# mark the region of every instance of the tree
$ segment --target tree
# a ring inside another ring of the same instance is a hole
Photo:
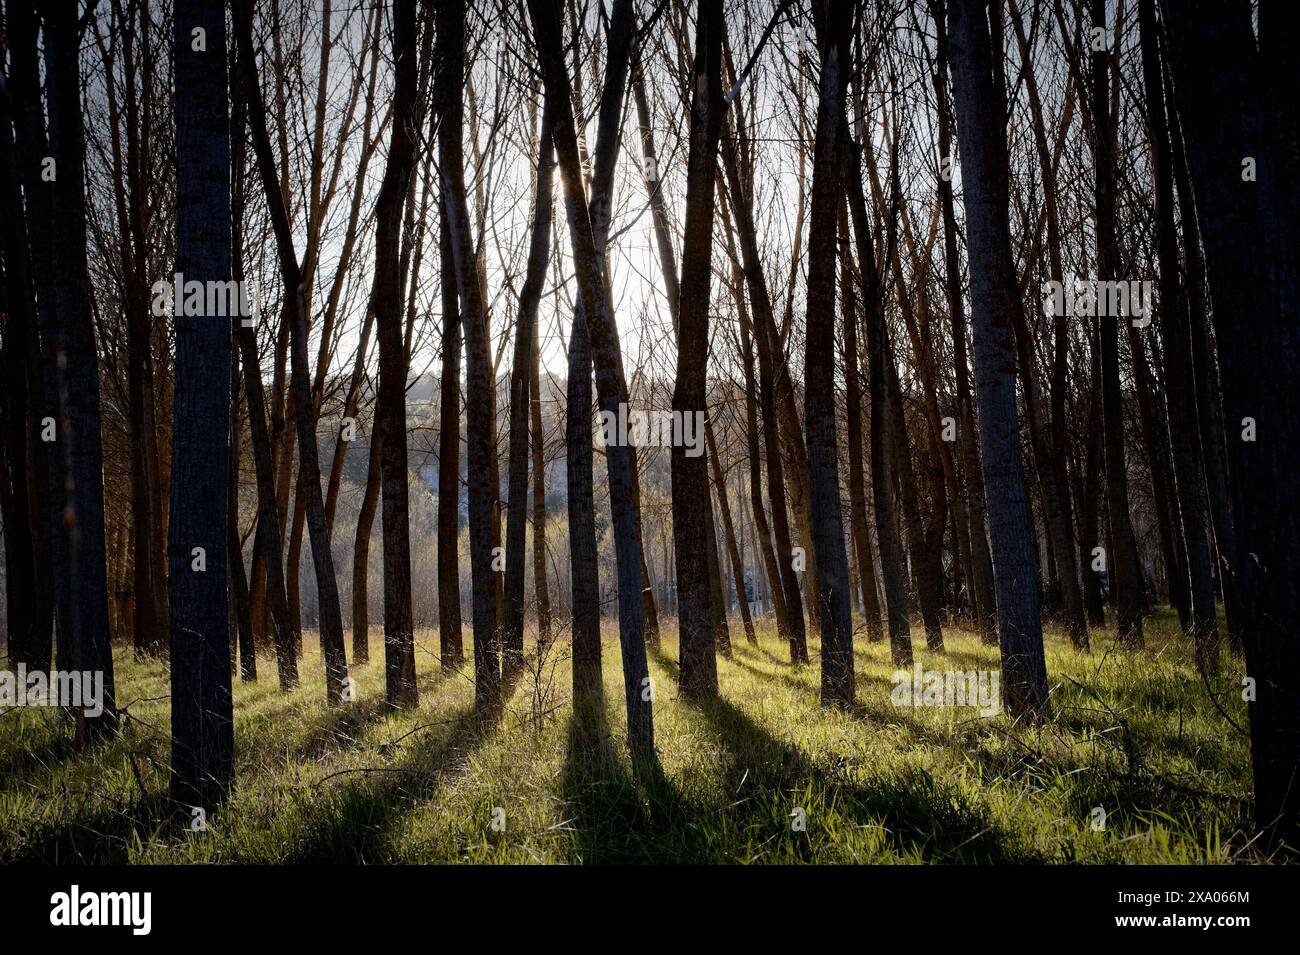
[[[1165,352],[1168,426],[1185,552],[1193,636],[1199,666],[1208,672],[1217,666],[1218,638],[1205,480],[1200,457],[1200,438],[1196,399],[1196,368],[1193,360],[1190,315],[1181,282],[1177,232],[1174,215],[1173,163],[1165,105],[1164,74],[1159,46],[1154,0],[1142,0],[1139,7],[1142,57],[1148,115],[1148,131],[1152,150],[1156,223]]]
[[[809,460],[812,514],[822,641],[822,705],[852,705],[855,695],[851,605],[839,486],[834,375],[835,287],[838,208],[840,201],[840,134],[844,121],[845,97],[850,66],[849,45],[852,23],[849,6],[818,0],[813,7],[821,69],[818,100],[809,245],[809,263],[804,375],[805,391],[806,439]]]
[[[510,385],[510,429],[508,506],[506,542],[505,618],[503,628],[504,674],[507,678],[517,673],[523,662],[526,518],[528,505],[528,472],[530,452],[530,398],[535,361],[537,312],[548,260],[553,213],[552,178],[555,163],[551,127],[551,111],[544,104],[538,139],[538,157],[534,189],[534,210],[526,277],[520,293]],[[544,593],[544,568],[541,588]],[[534,526],[535,535],[542,528]]]
[[[627,402],[627,391],[616,349],[617,330],[611,310],[603,264],[597,246],[583,180],[570,96],[570,84],[564,68],[559,10],[554,0],[530,0],[529,7],[537,50],[547,94],[555,110],[554,138],[567,199],[572,246],[580,295],[589,320],[596,385],[601,410],[616,417]],[[652,693],[646,657],[641,599],[640,530],[636,517],[631,448],[616,443],[605,450],[615,537],[619,598],[620,628],[630,751],[639,759],[652,758],[654,749]]]
[[[686,213],[677,322],[677,363],[673,394],[674,418],[699,420],[707,416],[707,364],[709,349],[709,313],[712,271],[713,201],[722,104],[721,81],[721,3],[703,0],[697,9],[690,122]],[[716,551],[707,462],[704,455],[689,456],[685,442],[675,435],[671,454],[673,533],[677,580],[680,657],[679,683],[684,693],[701,699],[717,694],[715,631],[710,583],[717,576],[708,554]]]
[[[1005,108],[1002,87],[994,85],[994,57],[1002,55],[992,42],[987,5],[980,0],[948,0],[948,17],[951,28],[951,65],[962,172],[970,264],[974,362],[979,419],[982,469],[992,542],[1004,704],[1013,716],[1041,717],[1048,711],[1048,690],[1043,649],[1036,559],[1032,547],[1031,519],[1020,446],[1015,390],[1012,309],[1018,308],[1010,243]]]
[[[231,362],[229,316],[190,313],[189,299],[175,289],[176,344],[169,541],[172,708],[172,799],[183,805],[210,807],[221,801],[233,783],[233,715],[231,695],[227,581],[227,522],[230,377]],[[176,0],[174,22],[177,188],[176,221],[177,274],[210,288],[231,280],[230,143],[225,10],[216,0]]]
[[[1183,133],[1209,282],[1222,381],[1237,549],[1228,555],[1224,586],[1238,593],[1247,672],[1255,684],[1250,719],[1256,819],[1268,848],[1300,844],[1300,788],[1295,781],[1300,759],[1300,642],[1300,590],[1291,555],[1300,531],[1292,457],[1300,435],[1300,412],[1291,396],[1300,367],[1295,334],[1295,304],[1300,298],[1300,248],[1295,225],[1300,206],[1295,177],[1294,126],[1281,102],[1284,92],[1270,85],[1267,72],[1277,68],[1277,22],[1263,18],[1257,48],[1249,3],[1196,3],[1162,3],[1163,22],[1168,38],[1177,113]],[[1247,418],[1268,437],[1246,440]]]
[[[37,187],[52,192],[52,255],[53,325],[41,331],[43,344],[49,340],[45,374],[52,375],[56,397],[58,446],[53,453],[64,493],[56,533],[66,541],[65,558],[55,569],[67,576],[55,584],[59,617],[65,622],[57,657],[59,670],[101,671],[104,676],[104,708],[97,718],[76,712],[78,740],[90,742],[116,730],[117,720],[108,608],[99,362],[95,345],[87,259],[84,136],[79,57],[80,33],[75,3],[65,1],[45,11],[45,56],[50,153],[56,171],[53,181]],[[224,498],[218,535],[224,533]],[[219,420],[224,422],[227,411],[223,400]]]
[[[1106,565],[1115,584],[1120,640],[1130,647],[1140,647],[1143,641],[1142,626],[1143,586],[1129,508],[1120,384],[1118,329],[1119,316],[1097,319],[1100,355],[1107,512],[1112,547]],[[1110,54],[1104,47],[1092,53],[1091,108],[1095,173],[1097,265],[1098,273],[1102,280],[1119,280],[1121,265],[1115,230],[1116,184],[1114,162],[1114,131],[1109,120],[1110,86]],[[1105,0],[1090,0],[1093,28],[1106,31]]]
[[[497,719],[501,711],[500,631],[498,627],[497,572],[493,566],[499,544],[498,525],[494,519],[497,497],[493,380],[488,341],[488,319],[474,251],[464,179],[462,90],[464,77],[465,8],[462,2],[449,2],[438,7],[438,43],[442,74],[443,111],[439,132],[441,175],[460,304],[467,370],[466,389],[467,451],[469,498],[470,555],[472,575],[476,713],[486,720]]]
[[[283,192],[279,184],[266,123],[266,110],[258,81],[252,34],[252,11],[248,0],[237,0],[234,17],[249,129],[252,136],[257,165],[268,205],[286,297],[286,308],[291,332],[290,357],[294,409],[307,520],[321,608],[320,638],[325,662],[327,701],[331,706],[342,703],[347,670],[336,576],[326,530],[313,405],[308,365],[308,328],[303,274],[296,255]]]
[[[377,317],[379,356],[379,390],[376,406],[377,429],[383,433],[380,467],[383,504],[384,607],[386,700],[391,707],[411,708],[419,704],[415,673],[414,629],[411,606],[411,579],[406,407],[407,367],[400,285],[400,223],[414,167],[415,142],[419,118],[416,102],[417,66],[415,0],[398,0],[394,10],[393,51],[396,64],[392,135],[387,163],[376,206],[375,278],[371,305]]]

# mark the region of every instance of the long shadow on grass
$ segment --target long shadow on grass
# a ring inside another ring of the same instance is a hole
[[[469,756],[481,748],[497,728],[484,724],[470,708],[453,718],[425,726],[408,746],[409,756],[399,764],[387,763],[381,754],[373,766],[349,768],[321,778],[307,798],[302,837],[288,846],[279,861],[296,864],[326,862],[381,862],[387,853],[392,833],[403,815],[421,801],[427,801],[467,764]]]
[[[785,822],[796,795],[811,792],[827,803],[819,811],[837,813],[855,827],[882,824],[900,850],[912,850],[930,861],[998,863],[1030,860],[978,809],[967,804],[961,792],[920,771],[908,776],[879,776],[865,785],[821,764],[799,748],[778,738],[739,707],[721,697],[693,703],[728,747],[733,759],[727,778],[728,790],[746,798],[732,810],[747,811],[760,826],[769,826],[774,819]],[[794,841],[792,846],[803,856],[815,847],[810,839]],[[809,835],[815,835],[816,814],[810,809]]]
[[[786,852],[792,858],[811,858],[816,847],[811,839],[791,833],[789,813],[810,790],[827,804],[815,811],[809,808],[809,837],[817,834],[817,812],[835,812],[854,826],[883,825],[900,850],[914,850],[930,861],[975,862],[1038,861],[1018,848],[980,810],[967,804],[961,792],[922,771],[906,777],[879,775],[867,786],[821,765],[800,748],[778,738],[739,707],[722,697],[701,700],[681,699],[703,716],[723,743],[732,759],[724,780],[725,791],[735,796],[727,805],[700,809],[702,819],[710,812],[726,812],[727,828],[740,831],[735,837],[773,852]],[[652,652],[658,662],[675,676],[679,671],[676,662]],[[905,722],[914,733],[923,728],[894,713],[894,721]],[[787,841],[774,847],[775,838]],[[803,683],[797,688],[811,692]]]
[[[665,775],[657,757],[631,762],[619,751],[610,733],[604,706],[575,711],[571,718],[561,789],[578,855],[584,863],[689,863],[718,861],[692,820],[692,808],[673,782]]]

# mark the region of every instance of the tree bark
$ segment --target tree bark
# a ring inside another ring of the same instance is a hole
[[[1184,132],[1212,299],[1222,378],[1237,537],[1224,586],[1238,589],[1247,672],[1256,682],[1250,713],[1256,820],[1268,849],[1300,843],[1300,657],[1300,586],[1291,564],[1300,525],[1292,457],[1300,436],[1300,411],[1291,397],[1300,369],[1295,343],[1295,305],[1300,295],[1294,222],[1300,202],[1286,149],[1288,131],[1273,108],[1255,40],[1249,3],[1214,4],[1198,2],[1162,3],[1179,117]],[[1268,437],[1249,442],[1239,430],[1244,418],[1253,418]],[[1253,180],[1240,174],[1244,155],[1256,159],[1257,175]],[[1268,35],[1259,44],[1267,49],[1276,39]]]
[[[169,538],[171,653],[171,797],[179,805],[211,808],[223,800],[235,781],[227,583],[229,553],[228,520],[231,379],[230,316],[182,313],[182,289],[176,289],[176,341]],[[232,279],[230,173],[231,167],[225,10],[216,0],[177,0],[174,15],[176,150],[176,271],[188,282],[226,283]],[[206,49],[193,50],[192,30],[206,33]]]
[[[1003,90],[994,83],[993,57],[1003,55],[990,36],[1001,37],[1001,29],[990,30],[985,5],[977,0],[949,0],[953,86],[962,166],[970,264],[976,386],[979,414],[982,469],[991,531],[1001,655],[1003,703],[1013,717],[1042,718],[1048,711],[1048,689],[1042,640],[1039,593],[1028,497],[1021,457],[1015,387],[1012,311],[1017,306],[1008,216],[1008,179]]]

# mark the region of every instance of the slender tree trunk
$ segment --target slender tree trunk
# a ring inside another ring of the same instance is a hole
[[[776,351],[771,330],[776,326],[772,314],[772,303],[758,246],[753,217],[752,199],[741,178],[737,144],[729,136],[722,139],[721,150],[755,327],[754,337],[758,352],[759,387],[772,526],[781,578],[773,584],[783,589],[785,621],[778,617],[778,632],[789,641],[792,663],[807,663],[806,636],[802,598],[795,569],[794,548],[788,520],[785,477],[776,404]]]
[[[677,308],[677,364],[673,395],[674,419],[702,421],[707,414],[707,370],[712,262],[713,197],[721,110],[721,11],[719,3],[702,2],[696,27],[690,122],[686,218],[682,255],[680,296]],[[716,549],[710,496],[701,490],[708,487],[708,464],[702,455],[689,453],[681,434],[675,434],[671,453],[673,531],[679,605],[680,663],[679,682],[683,692],[697,698],[717,695],[717,683],[713,584]]]
[[[7,418],[4,438],[13,498],[5,513],[6,592],[9,662],[25,666],[30,670],[49,670],[52,649],[50,615],[42,611],[43,594],[49,594],[49,540],[48,503],[40,492],[47,488],[48,460],[40,433],[45,412],[39,351],[37,307],[28,244],[29,230],[11,124],[10,98],[7,93],[0,100],[0,209],[8,226],[0,232],[3,255],[7,317],[4,330],[4,368],[7,375],[4,412]]]
[[[1114,316],[1099,320],[1103,423],[1108,522],[1114,549],[1108,553],[1106,565],[1117,600],[1119,642],[1130,647],[1142,647],[1143,578],[1136,557],[1136,546],[1129,509],[1120,382],[1118,326],[1123,317]],[[1116,188],[1113,135],[1109,116],[1110,54],[1105,50],[1093,53],[1091,103],[1094,157],[1096,169],[1097,261],[1100,279],[1119,281],[1121,267],[1115,233]],[[1104,0],[1089,0],[1094,28],[1106,28]]]
[[[813,6],[820,60],[820,70],[809,237],[809,260],[804,374],[806,433],[817,586],[821,634],[822,704],[848,706],[854,702],[855,692],[851,598],[840,495],[835,400],[835,346],[837,209],[842,200],[840,177],[840,135],[844,120],[846,88],[852,65],[849,51],[853,19],[850,5],[819,0]]]
[[[1021,457],[1015,387],[1012,311],[1017,306],[1008,214],[1008,180],[1003,87],[995,82],[994,58],[1003,55],[990,39],[1003,36],[996,11],[992,31],[984,4],[975,0],[949,0],[948,16],[952,26],[952,71],[964,188],[971,280],[976,388],[979,411],[982,468],[991,531],[1001,657],[1003,701],[1012,716],[1035,718],[1046,715],[1049,703],[1029,502]]]
[[[747,641],[750,645],[758,645],[746,593],[744,565],[740,548],[738,546],[727,497],[727,487],[721,468],[711,421],[706,426],[709,454],[714,484],[717,495],[729,557],[733,574],[733,580]]]
[[[443,672],[453,672],[460,669],[464,661],[461,615],[459,568],[459,504],[461,324],[446,200],[440,206],[441,303],[443,312],[441,341],[442,367],[440,386],[439,487],[437,511],[438,531],[437,557],[440,656]]]
[[[583,182],[570,96],[570,83],[564,67],[559,11],[553,0],[530,0],[529,7],[547,95],[555,110],[555,143],[567,195],[571,237],[580,295],[589,316],[597,391],[602,412],[617,416],[619,408],[626,405],[627,393],[616,350],[617,330],[609,303],[609,294]],[[641,600],[640,533],[635,514],[632,456],[628,447],[614,445],[605,450],[614,528],[629,747],[636,758],[652,758],[654,747],[652,696],[645,646]],[[631,4],[616,6],[613,22],[630,33]],[[595,189],[592,193],[603,201],[608,194]]]
[[[1209,512],[1212,521],[1218,575],[1221,584],[1231,564],[1228,555],[1236,552],[1236,537],[1229,484],[1218,371],[1211,353],[1208,336],[1209,312],[1205,267],[1193,193],[1177,115],[1171,100],[1167,112],[1172,170],[1183,221],[1186,276],[1186,304],[1191,325],[1191,347],[1201,459],[1204,469]],[[1234,652],[1242,654],[1240,593],[1235,587],[1221,586],[1228,634]],[[1172,89],[1167,63],[1163,71],[1166,85]]]
[[[231,392],[229,468],[228,472],[227,547],[232,614],[235,623],[231,639],[237,639],[240,676],[244,682],[255,682],[257,678],[257,664],[250,610],[248,580],[245,571],[239,535],[239,486],[241,447],[239,380],[238,362],[230,361],[230,386]]]
[[[899,533],[892,477],[892,442],[890,438],[886,361],[884,301],[862,181],[860,149],[854,145],[846,129],[842,131],[844,176],[862,280],[862,300],[864,305],[870,403],[870,426],[869,437],[873,498],[892,658],[895,667],[910,667],[913,660],[907,597],[906,560]]]
[[[1200,459],[1195,374],[1187,300],[1180,281],[1178,244],[1174,213],[1174,193],[1168,119],[1165,113],[1165,95],[1154,0],[1139,0],[1142,60],[1148,116],[1148,132],[1152,147],[1162,326],[1165,348],[1167,403],[1170,448],[1186,552],[1192,635],[1200,668],[1207,673],[1217,666],[1218,638],[1205,482]]]
[[[57,179],[40,187],[52,191],[54,292],[57,317],[52,339],[59,359],[55,386],[62,400],[56,455],[63,458],[66,494],[61,523],[67,536],[67,586],[60,588],[65,601],[60,609],[68,621],[67,653],[58,668],[103,672],[103,713],[95,718],[76,712],[78,740],[88,743],[116,730],[117,724],[109,622],[98,357],[95,342],[86,249],[87,228],[84,171],[84,141],[76,3],[59,2],[45,12],[45,59],[51,154],[56,163]],[[219,421],[226,422],[227,396],[221,399]],[[229,680],[227,653],[223,652],[220,666]],[[224,532],[224,497],[217,527]],[[226,620],[224,602],[218,624],[224,632]],[[220,461],[221,480],[225,480],[224,457]],[[223,373],[219,391],[227,384]]]
[[[495,454],[494,380],[489,356],[488,319],[474,251],[465,186],[462,140],[465,19],[464,3],[454,2],[439,6],[438,37],[442,74],[443,113],[439,133],[441,173],[462,316],[467,372],[466,410],[475,679],[475,708],[481,719],[498,719],[502,707],[497,572],[493,567],[499,542],[499,523],[495,518],[498,488]]]
[[[883,638],[881,614],[868,521],[863,463],[862,418],[862,390],[859,368],[857,297],[849,244],[851,237],[848,221],[846,198],[842,208],[840,228],[841,240],[841,285],[845,375],[845,413],[847,433],[848,481],[851,530],[857,562],[863,612],[869,642],[877,642]]]
[[[503,639],[503,669],[506,680],[515,676],[523,665],[525,604],[526,532],[528,497],[530,390],[534,358],[538,306],[549,258],[553,214],[552,177],[555,162],[551,128],[551,111],[544,104],[538,139],[538,163],[535,177],[533,224],[526,275],[520,295],[510,386],[510,429],[505,596]]]
[[[541,408],[540,381],[540,350],[538,329],[534,329],[530,351],[529,370],[530,440],[532,467],[532,504],[534,588],[537,607],[539,646],[547,646],[551,640],[551,607],[547,576],[546,499],[546,477],[543,423]]]
[[[302,274],[294,248],[283,192],[278,187],[274,160],[266,127],[266,113],[258,83],[252,36],[252,13],[247,0],[238,0],[235,19],[249,125],[275,237],[282,276],[289,301],[291,378],[299,449],[299,464],[305,491],[305,504],[320,606],[320,638],[325,661],[327,700],[330,705],[341,704],[347,671],[337,584],[324,518],[324,509],[308,361],[308,330]]]
[[[231,391],[230,317],[182,314],[180,289],[176,291],[176,344],[169,537],[171,644],[172,799],[179,804],[211,808],[223,800],[233,783],[233,719],[227,594]],[[174,22],[177,199],[176,203],[177,271],[187,283],[231,281],[230,154],[225,10],[216,0],[176,0]],[[207,49],[195,51],[190,38],[194,29],[206,31]]]
[[[401,293],[400,227],[413,173],[419,110],[417,106],[417,49],[415,0],[398,0],[394,9],[393,52],[396,63],[392,134],[387,163],[376,204],[375,272],[372,305],[376,317],[379,352],[379,385],[375,411],[377,428],[383,435],[380,454],[384,574],[385,699],[393,708],[412,708],[418,705],[411,596],[410,534],[408,510],[409,472],[407,450],[406,415],[407,366]]]

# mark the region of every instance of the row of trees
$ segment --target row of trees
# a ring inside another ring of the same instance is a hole
[[[256,680],[259,648],[274,652],[281,689],[295,688],[306,606],[318,626],[330,706],[349,699],[348,664],[369,660],[370,537],[381,511],[383,643],[388,704],[417,705],[411,494],[428,494],[421,457],[437,457],[438,657],[447,671],[463,668],[459,486],[465,482],[474,708],[491,721],[526,663],[529,609],[544,648],[568,625],[576,712],[601,711],[601,575],[613,576],[630,751],[641,760],[655,752],[648,653],[659,642],[666,580],[677,611],[681,691],[699,699],[718,694],[716,656],[730,654],[730,593],[752,642],[751,590],[766,594],[793,665],[808,662],[818,637],[824,704],[853,703],[855,625],[910,666],[914,609],[933,651],[958,619],[1000,647],[1006,709],[1017,719],[1049,718],[1044,619],[1085,652],[1113,608],[1118,643],[1140,650],[1144,616],[1158,599],[1172,602],[1211,690],[1219,673],[1221,598],[1228,641],[1254,683],[1251,722],[1258,820],[1271,845],[1297,836],[1300,692],[1295,581],[1287,572],[1296,508],[1286,466],[1299,423],[1287,391],[1295,370],[1297,128],[1278,4],[1079,0],[757,3],[530,0],[525,4],[416,3],[334,11],[331,4],[120,0],[87,6],[6,0],[0,155],[4,192],[4,527],[10,660],[103,672],[111,694],[111,635],[173,663],[173,796],[184,804],[215,804],[232,783],[231,667]],[[638,404],[704,423],[703,452],[606,444],[604,482],[596,479],[592,409],[619,417]],[[174,273],[202,283],[250,281],[263,291],[255,315],[226,322],[207,307],[156,315],[153,283]],[[425,442],[407,394],[437,363],[437,442]],[[339,508],[355,517],[350,586],[340,587]],[[86,743],[116,725],[111,698],[103,716],[77,725]],[[1118,282],[1157,286],[1120,316]],[[365,460],[348,446],[368,410]],[[1075,308],[1043,308],[1053,281]],[[1080,309],[1075,276],[1102,283]],[[564,535],[547,501],[562,483]]]

